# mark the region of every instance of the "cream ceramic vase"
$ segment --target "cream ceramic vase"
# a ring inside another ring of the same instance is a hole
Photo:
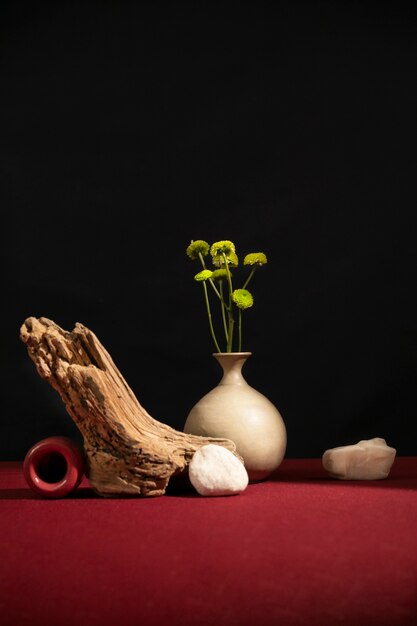
[[[213,355],[223,369],[223,376],[219,384],[199,400],[190,411],[185,423],[184,432],[195,435],[226,438],[231,439],[236,444],[238,453],[242,457],[251,482],[263,481],[278,467],[284,458],[287,442],[286,428],[281,415],[271,401],[248,384],[242,374],[242,368],[245,362],[252,353],[246,351],[238,353],[217,353]]]

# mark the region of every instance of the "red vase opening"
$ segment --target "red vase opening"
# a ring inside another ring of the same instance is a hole
[[[26,482],[31,489],[40,495],[47,498],[62,498],[76,490],[81,482],[85,469],[85,458],[83,450],[72,440],[66,437],[54,436],[42,440],[35,444],[27,453],[23,465],[23,471]]]

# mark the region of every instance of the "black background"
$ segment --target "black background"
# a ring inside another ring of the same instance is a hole
[[[409,4],[380,2],[83,2],[1,3],[1,143],[2,395],[0,459],[21,460],[32,443],[53,434],[80,436],[57,394],[39,377],[19,338],[19,328],[27,316],[46,316],[70,331],[78,320],[91,328],[105,345],[142,404],[156,418],[181,430],[191,406],[219,381],[220,370],[213,358],[201,288],[192,278],[199,268],[184,253],[191,239],[233,239],[241,259],[247,252],[264,251],[270,260],[250,285],[256,304],[245,316],[245,349],[254,352],[244,369],[246,379],[280,408],[288,431],[287,457],[321,456],[325,449],[380,435],[402,455],[417,454],[416,397],[417,345],[416,276],[416,12]]]

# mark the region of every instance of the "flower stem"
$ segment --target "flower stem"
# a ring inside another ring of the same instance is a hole
[[[209,281],[212,287],[218,298],[222,301],[222,296],[221,294],[215,285],[213,280],[210,278],[209,277]]]
[[[221,304],[221,311],[224,330],[226,340],[226,344],[228,341],[228,331],[226,317],[226,309],[225,304],[223,298],[223,283],[221,280],[220,284]]]
[[[217,289],[215,285],[213,280],[209,277],[208,281],[211,285],[216,295],[219,299],[221,307],[221,313],[222,317],[226,343],[228,342],[228,337],[229,335],[226,320],[226,311],[229,311],[229,308],[224,299],[223,294],[222,286],[222,282],[220,282],[220,290]]]
[[[206,266],[205,263],[204,258],[201,252],[199,252],[198,255],[200,260],[204,270],[205,268],[206,270]]]
[[[246,289],[246,288],[253,276],[255,272],[256,268],[256,266],[252,268],[252,270],[242,288],[242,289]]]
[[[228,336],[227,348],[227,352],[232,352],[233,333],[234,325],[234,321],[233,317],[230,313],[229,315],[229,319]]]
[[[228,285],[229,290],[228,309],[228,333],[227,348],[227,352],[232,352],[233,338],[234,321],[233,314],[232,295],[233,291],[232,280],[227,258],[225,253],[223,251],[223,260],[227,275]]]
[[[208,295],[206,282],[204,280],[203,285],[206,305],[208,316],[210,329],[211,333],[217,352],[221,352],[219,345],[217,341],[213,326],[211,312]]]
[[[239,327],[239,338],[238,351],[241,352],[242,350],[242,312],[240,308],[239,310],[239,321],[238,319]]]

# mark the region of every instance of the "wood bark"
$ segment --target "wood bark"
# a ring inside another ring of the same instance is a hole
[[[164,494],[172,476],[187,476],[188,465],[197,449],[209,443],[221,445],[230,450],[237,456],[235,444],[230,440],[196,436],[183,433],[151,417],[138,400],[115,365],[111,357],[91,330],[78,322],[72,332],[63,330],[55,322],[43,317],[28,317],[20,329],[21,340],[26,344],[29,356],[35,364],[39,375],[50,383],[60,395],[68,412],[81,432],[88,466],[87,473],[90,485],[101,496],[129,495],[144,496],[159,496]]]

